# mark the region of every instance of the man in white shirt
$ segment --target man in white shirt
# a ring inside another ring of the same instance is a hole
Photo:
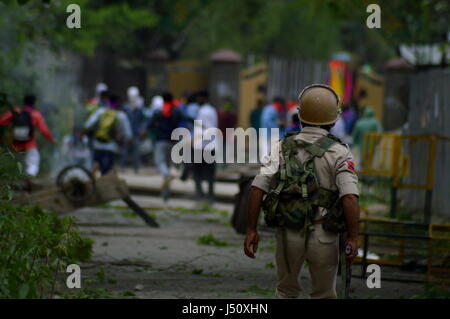
[[[333,127],[331,128],[330,133],[339,138],[342,139],[344,138],[346,134],[345,127],[345,123],[342,117],[340,116]]]
[[[215,161],[211,163],[205,162],[203,155],[201,162],[193,164],[193,172],[196,189],[196,195],[199,200],[205,199],[205,196],[202,187],[202,181],[208,181],[208,195],[207,199],[208,203],[212,203],[214,199],[214,188],[216,164]],[[200,91],[197,96],[197,100],[200,107],[198,114],[196,123],[201,123],[204,135],[207,129],[217,129],[218,123],[218,119],[217,112],[213,106],[209,102],[209,93],[206,91]],[[201,143],[195,143],[196,136],[194,136],[194,152],[199,152],[206,150],[212,154],[214,154],[215,144],[214,135],[211,140],[206,140]],[[199,131],[198,129],[193,131]]]

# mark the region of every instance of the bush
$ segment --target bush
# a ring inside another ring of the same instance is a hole
[[[13,192],[12,183],[22,179],[26,178],[26,175],[22,173],[22,165],[13,152],[6,148],[0,147],[0,205],[11,201],[13,196]]]
[[[42,298],[46,296],[52,297],[58,272],[62,270],[69,264],[89,259],[92,252],[92,240],[81,237],[79,233],[73,229],[74,223],[72,218],[58,218],[56,214],[47,212],[38,207],[16,207],[4,205],[0,209],[0,270],[0,298]]]
[[[89,259],[92,252],[93,241],[87,238],[82,238],[74,228],[74,220],[68,217],[60,218],[54,213],[47,212],[39,207],[22,206],[14,206],[9,203],[13,194],[12,182],[24,178],[21,166],[14,154],[4,148],[0,148],[0,270],[0,298],[34,298],[53,297],[58,272],[63,270],[68,264],[75,263]]]

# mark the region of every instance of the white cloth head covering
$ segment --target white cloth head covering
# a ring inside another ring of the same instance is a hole
[[[96,86],[95,92],[96,90],[96,96],[99,97],[102,91],[103,92],[108,90],[108,86],[104,83],[98,83]]]
[[[127,89],[127,94],[129,103],[132,108],[138,108],[143,106],[143,99],[144,98],[140,97],[140,93],[138,88],[134,86],[132,86]]]
[[[151,108],[153,111],[162,109],[163,107],[164,101],[162,97],[160,96],[154,96],[152,99]]]
[[[134,86],[132,86],[127,89],[127,95],[129,100],[131,101],[137,99],[139,97],[140,93],[138,88]]]

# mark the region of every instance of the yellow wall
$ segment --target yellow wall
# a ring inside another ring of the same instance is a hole
[[[358,90],[365,89],[367,93],[367,96],[359,101],[359,107],[371,106],[374,110],[377,118],[382,124],[383,122],[384,98],[384,80],[381,76],[374,74],[369,75],[360,71],[358,75],[356,86],[357,86]]]
[[[182,60],[168,64],[167,68],[168,70],[168,83],[170,92],[177,98],[181,98],[184,92],[192,92],[208,88],[208,65],[200,62],[187,60]]]
[[[250,116],[251,112],[257,105],[258,99],[264,99],[264,96],[258,91],[258,87],[262,85],[266,85],[268,76],[268,68],[266,63],[261,63],[256,65],[245,70],[241,71],[240,78],[240,93],[238,119],[238,126],[245,128],[249,127],[250,121]]]

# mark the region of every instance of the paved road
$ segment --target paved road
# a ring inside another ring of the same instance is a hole
[[[233,207],[228,204],[217,204],[203,212],[194,207],[199,204],[191,200],[179,199],[171,200],[167,208],[158,197],[135,196],[134,199],[149,212],[155,216],[161,225],[159,229],[149,228],[119,200],[100,207],[82,209],[69,214],[76,217],[79,229],[87,236],[95,240],[94,254],[91,262],[82,265],[83,288],[95,289],[106,288],[115,295],[125,294],[134,295],[138,298],[272,298],[276,281],[276,271],[274,267],[274,246],[273,233],[263,231],[259,252],[256,260],[251,260],[243,255],[242,248],[243,236],[236,234],[229,224],[229,218]],[[410,297],[422,292],[424,285],[383,281],[381,289],[368,289],[363,279],[353,279],[352,296],[360,298],[389,298]],[[301,281],[304,287],[305,293],[302,297],[306,297],[310,287],[306,267],[301,274]]]

